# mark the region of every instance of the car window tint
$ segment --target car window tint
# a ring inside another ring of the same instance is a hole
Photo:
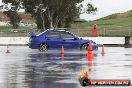
[[[61,34],[61,38],[66,39],[74,39],[74,36],[71,34],[66,32],[62,32]]]
[[[46,38],[59,38],[59,32],[49,32],[46,36]]]

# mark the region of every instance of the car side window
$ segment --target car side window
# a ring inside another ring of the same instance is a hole
[[[67,32],[62,32],[61,34],[61,38],[66,39],[74,39],[74,36],[71,34]]]
[[[60,36],[59,37],[59,32],[49,32],[46,36],[46,38],[59,38]]]

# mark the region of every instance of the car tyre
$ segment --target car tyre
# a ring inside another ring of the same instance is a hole
[[[81,44],[80,50],[87,50],[88,48],[88,44],[83,44],[82,46]]]
[[[48,49],[47,44],[40,44],[39,49],[41,51],[47,51]]]

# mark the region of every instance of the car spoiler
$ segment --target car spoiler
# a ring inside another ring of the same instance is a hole
[[[36,37],[36,34],[33,32],[29,32],[29,36],[32,37]]]

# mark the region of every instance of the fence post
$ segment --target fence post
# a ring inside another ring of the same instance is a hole
[[[129,35],[131,35],[131,26],[129,26]]]
[[[104,38],[106,34],[106,29],[104,27],[104,33],[103,31],[104,34]]]
[[[125,35],[125,42],[124,47],[126,48],[130,48],[130,35]]]
[[[79,27],[78,30],[78,36],[80,36],[79,31]]]

